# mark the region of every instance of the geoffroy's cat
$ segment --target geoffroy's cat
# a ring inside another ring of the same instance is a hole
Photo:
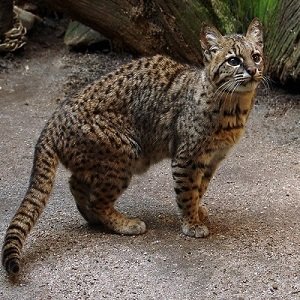
[[[175,187],[176,199],[181,214],[182,230],[185,235],[198,238],[205,237],[210,233],[204,222],[207,215],[206,209],[201,205],[201,199],[215,170],[228,151],[240,138],[254,102],[255,91],[263,76],[264,61],[263,54],[262,28],[258,19],[254,19],[249,26],[246,35],[235,34],[223,36],[212,26],[204,25],[200,34],[200,40],[203,51],[205,68],[180,63],[161,55],[137,60],[123,66],[86,87],[83,91],[74,97],[65,101],[54,113],[43,130],[36,145],[29,187],[19,208],[8,227],[4,242],[2,254],[2,263],[9,274],[19,273],[22,247],[27,236],[41,214],[47,202],[54,183],[54,179],[59,160],[71,173],[69,184],[79,211],[89,223],[101,223],[117,233],[128,235],[143,234],[146,230],[145,223],[137,218],[128,218],[114,208],[114,203],[127,187],[133,174],[144,172],[151,164],[170,157]]]

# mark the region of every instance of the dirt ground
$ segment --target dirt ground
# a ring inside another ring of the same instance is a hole
[[[24,249],[22,270],[18,279],[12,282],[1,268],[0,275],[0,299],[212,299],[300,299],[300,96],[276,89],[270,90],[261,89],[244,138],[223,163],[212,182],[204,200],[209,210],[210,219],[209,226],[211,233],[207,239],[193,239],[181,235],[168,160],[151,168],[145,175],[136,177],[119,202],[120,209],[132,216],[140,216],[148,225],[147,234],[132,237],[115,235],[100,228],[89,228],[77,211],[67,185],[68,173],[63,168],[59,169],[54,190],[47,208],[28,239]],[[128,55],[75,53],[69,52],[58,38],[46,38],[37,40],[33,37],[23,53],[0,57],[0,231],[2,241],[9,222],[18,207],[27,188],[35,143],[44,124],[59,102],[88,82],[131,59]]]

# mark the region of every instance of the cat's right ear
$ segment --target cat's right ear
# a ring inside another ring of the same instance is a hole
[[[205,57],[207,61],[210,61],[212,57],[220,48],[220,44],[223,38],[222,34],[213,26],[205,24],[203,24],[202,27],[200,34],[200,43],[203,51],[204,59]]]

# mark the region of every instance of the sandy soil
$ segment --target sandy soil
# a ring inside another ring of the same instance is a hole
[[[148,230],[144,236],[129,237],[112,234],[100,228],[89,228],[77,211],[67,185],[68,174],[62,167],[58,172],[55,189],[46,210],[27,241],[24,251],[22,273],[16,281],[9,280],[4,271],[0,270],[0,299],[300,299],[300,139],[300,95],[292,95],[280,90],[261,90],[259,94],[245,136],[219,169],[204,199],[209,209],[211,235],[205,239],[193,239],[181,235],[168,160],[152,167],[145,175],[135,178],[128,190],[119,201],[119,208],[131,215],[139,216],[147,222]],[[32,38],[24,53],[0,57],[0,228],[2,237],[26,190],[32,162],[34,145],[44,124],[59,102],[88,82],[131,59],[128,55],[81,54],[68,52],[57,37]]]

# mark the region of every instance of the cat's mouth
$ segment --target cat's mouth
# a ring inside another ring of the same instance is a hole
[[[253,78],[245,80],[238,85],[234,90],[234,92],[248,92],[252,91],[256,89],[259,83],[259,80],[255,79],[256,78]]]
[[[239,74],[228,80],[218,86],[218,90],[232,94],[233,93],[253,92],[256,89],[262,78],[263,77],[259,75],[253,76],[248,75],[250,74]]]

